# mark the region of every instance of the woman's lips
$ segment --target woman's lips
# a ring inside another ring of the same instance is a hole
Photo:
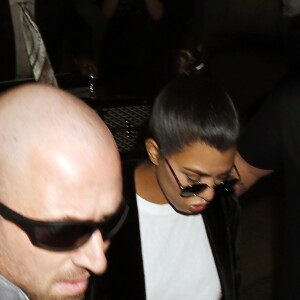
[[[206,205],[200,204],[194,204],[196,205],[191,205],[190,207],[190,211],[194,213],[198,213],[203,211],[206,207]]]

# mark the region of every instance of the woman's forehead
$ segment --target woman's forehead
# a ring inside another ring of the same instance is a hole
[[[173,163],[176,164],[183,169],[193,171],[197,171],[197,173],[210,174],[215,174],[219,175],[226,172],[230,171],[233,165],[235,153],[237,148],[233,147],[225,151],[221,152],[214,148],[205,144],[198,142],[197,142],[185,147],[179,152],[173,154],[169,157]]]

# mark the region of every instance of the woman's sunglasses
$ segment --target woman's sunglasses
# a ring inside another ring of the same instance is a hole
[[[83,222],[79,221],[61,222],[52,222],[32,220],[17,213],[0,202],[0,215],[7,220],[11,221],[23,230],[29,238],[32,244],[38,247],[54,251],[66,251],[75,249],[81,246],[86,242],[87,242],[95,230],[99,229],[104,240],[110,239],[116,234],[123,224],[126,218],[129,209],[127,205],[124,201],[118,210],[118,211],[107,219],[101,222]]]
[[[234,166],[234,171],[235,169],[237,176],[238,174],[238,178],[230,178],[219,184],[216,184],[212,187],[204,183],[199,183],[187,186],[184,187],[180,182],[169,162],[166,158],[164,158],[170,170],[180,189],[180,195],[183,197],[189,197],[196,196],[203,192],[205,189],[209,188],[213,188],[216,194],[224,194],[232,192],[233,188],[233,187],[236,183],[240,181],[240,175],[235,165]]]

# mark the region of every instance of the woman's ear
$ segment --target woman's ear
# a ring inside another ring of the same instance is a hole
[[[158,165],[159,164],[159,160],[160,156],[159,149],[158,145],[155,140],[151,138],[147,138],[145,141],[145,147],[147,151],[150,160],[154,165]]]

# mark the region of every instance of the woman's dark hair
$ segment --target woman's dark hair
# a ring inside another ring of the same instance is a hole
[[[149,123],[148,136],[155,139],[163,155],[169,155],[179,151],[195,142],[200,142],[210,146],[222,152],[227,150],[235,145],[239,134],[239,125],[237,113],[231,99],[223,89],[207,74],[204,69],[188,75],[184,74],[175,79],[162,90],[155,101]]]

